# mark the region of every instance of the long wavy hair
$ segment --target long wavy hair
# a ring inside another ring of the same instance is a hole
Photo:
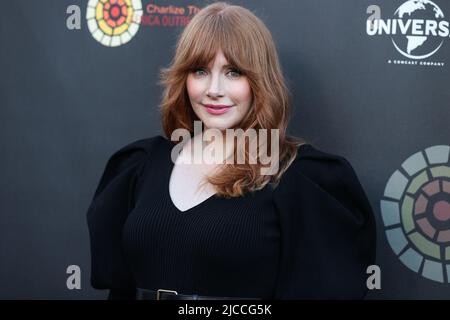
[[[260,175],[261,164],[251,164],[247,161],[243,164],[223,164],[218,172],[206,179],[215,187],[217,196],[236,197],[264,188],[269,183],[275,188],[281,177],[296,157],[298,146],[306,142],[302,139],[286,135],[290,114],[290,94],[285,82],[281,69],[276,48],[271,34],[262,21],[246,8],[221,2],[217,2],[202,9],[195,15],[178,38],[175,55],[169,67],[161,69],[161,80],[164,90],[160,107],[161,111],[163,129],[169,140],[173,131],[181,127],[193,133],[195,120],[199,120],[192,108],[187,91],[186,82],[189,72],[206,65],[213,60],[218,49],[222,49],[228,63],[240,70],[248,79],[253,95],[253,103],[250,110],[238,126],[245,131],[249,129],[270,129],[279,129],[279,171],[273,175]],[[248,148],[244,148],[246,161],[249,157]],[[234,152],[235,156],[238,151],[235,143]]]

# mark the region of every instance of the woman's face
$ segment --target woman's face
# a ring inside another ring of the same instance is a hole
[[[209,65],[190,72],[187,78],[187,90],[191,104],[195,113],[203,123],[204,129],[215,128],[222,131],[226,129],[237,127],[249,110],[252,103],[252,92],[248,79],[237,70],[227,65],[228,63],[221,50],[219,50],[214,59]]]

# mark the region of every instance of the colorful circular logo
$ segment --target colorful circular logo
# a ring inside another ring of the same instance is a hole
[[[126,43],[132,39],[138,31],[142,14],[142,5],[141,0],[89,0],[87,8],[86,18],[89,30],[94,38],[103,45],[112,47],[119,46]]]
[[[381,211],[387,239],[392,249],[402,262],[410,269],[428,279],[443,283],[450,283],[450,146],[440,145],[428,148],[413,155],[404,161],[400,168],[393,173],[387,182],[381,202]]]

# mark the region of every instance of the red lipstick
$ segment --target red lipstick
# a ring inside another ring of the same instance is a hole
[[[206,108],[208,113],[215,115],[220,115],[225,113],[233,106],[223,105],[218,105],[206,104],[204,105]]]

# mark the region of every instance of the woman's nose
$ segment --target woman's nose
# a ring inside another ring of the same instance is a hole
[[[214,75],[214,73],[211,77],[211,78],[208,89],[207,94],[210,97],[219,97],[223,96],[223,90],[221,82],[220,75]]]

